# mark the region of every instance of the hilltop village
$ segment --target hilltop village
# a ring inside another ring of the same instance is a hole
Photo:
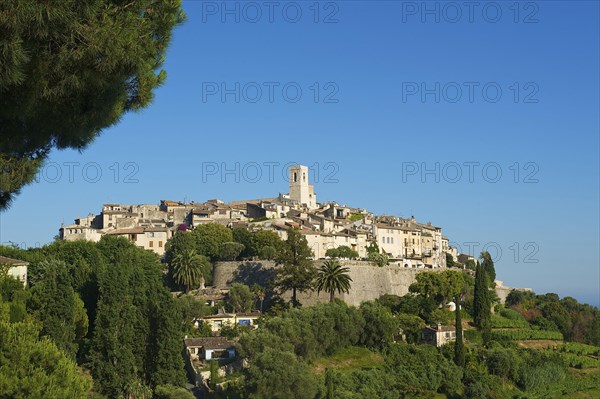
[[[442,235],[442,228],[429,223],[421,223],[412,218],[405,219],[393,216],[377,216],[365,209],[346,206],[335,202],[319,203],[313,185],[308,182],[308,166],[296,165],[289,168],[289,193],[270,198],[234,201],[227,203],[217,199],[212,199],[202,203],[161,200],[159,205],[138,205],[104,204],[101,213],[75,219],[75,224],[60,227],[60,238],[64,240],[88,240],[97,242],[105,235],[123,236],[138,246],[155,252],[161,256],[165,254],[165,244],[177,231],[191,229],[203,223],[219,223],[231,228],[244,227],[252,231],[263,230],[274,230],[282,239],[286,239],[288,229],[296,228],[304,235],[316,259],[325,259],[327,250],[344,246],[356,251],[361,259],[367,257],[367,248],[375,242],[380,251],[389,257],[390,263],[409,268],[427,268],[434,269],[446,267],[446,254],[450,254],[455,262],[462,263],[471,256],[459,255],[455,248],[449,245],[449,240]]]

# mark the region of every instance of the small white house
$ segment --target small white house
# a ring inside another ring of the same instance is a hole
[[[236,357],[235,342],[229,340],[225,337],[204,337],[202,338],[188,338],[184,339],[184,343],[187,353],[191,360],[201,360],[206,361],[214,359],[232,359]]]
[[[22,282],[25,287],[27,284],[27,272],[29,263],[24,261],[0,256],[0,265],[8,265],[8,275],[13,277],[18,280]]]
[[[257,328],[257,319],[261,316],[260,312],[245,313],[218,313],[220,314],[206,316],[200,321],[209,325],[213,333],[220,332],[223,326],[227,325],[232,326],[248,326],[253,328]]]

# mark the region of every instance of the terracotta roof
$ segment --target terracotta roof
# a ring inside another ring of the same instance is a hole
[[[135,234],[140,234],[144,233],[144,228],[142,227],[133,227],[135,228],[107,230],[105,234],[112,235]]]
[[[28,265],[29,263],[25,261],[21,260],[14,259],[2,256],[0,256],[0,264],[4,264],[21,265]]]
[[[213,210],[211,209],[193,209],[192,212],[192,214],[204,214],[208,215],[212,213]]]
[[[379,228],[388,229],[403,230],[407,230],[409,229],[401,226],[398,226],[381,223],[376,223],[376,226]]]
[[[456,330],[457,329],[453,326],[429,326],[425,328],[427,329],[436,332],[455,332]]]
[[[203,347],[206,349],[214,349],[219,350],[233,348],[236,342],[228,340],[226,337],[204,337],[202,338],[192,338],[184,339],[184,342],[187,347]]]
[[[254,312],[241,313],[237,313],[236,315],[238,318],[241,317],[258,317],[262,314],[258,311],[252,311]]]
[[[145,227],[144,230],[146,232],[167,232],[168,230],[168,228],[166,227]]]
[[[235,318],[235,314],[223,313],[220,314],[204,316],[203,319],[218,319],[231,318]]]

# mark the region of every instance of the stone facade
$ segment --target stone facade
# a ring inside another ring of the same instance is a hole
[[[446,266],[446,253],[451,251],[447,239],[442,237],[442,229],[429,223],[419,223],[413,218],[408,219],[386,216],[375,216],[365,209],[351,207],[334,202],[318,203],[313,185],[309,184],[309,168],[302,165],[294,165],[289,168],[289,194],[280,194],[276,197],[226,203],[215,198],[202,203],[163,200],[157,205],[104,204],[100,214],[76,219],[74,224],[60,227],[60,237],[65,240],[82,240],[99,241],[103,235],[120,235],[141,247],[153,251],[162,256],[166,242],[184,224],[186,229],[207,223],[218,223],[232,228],[244,225],[253,230],[266,229],[275,231],[283,239],[287,238],[287,229],[296,228],[306,237],[315,259],[324,259],[328,249],[346,246],[358,252],[360,258],[366,258],[369,245],[374,242],[393,260],[408,268],[442,268]]]
[[[350,305],[358,306],[362,302],[376,299],[385,294],[390,294],[402,296],[408,293],[409,286],[416,281],[416,274],[424,270],[405,268],[398,264],[381,267],[373,266],[370,262],[362,261],[341,261],[342,266],[349,268],[349,274],[352,279],[351,289],[349,293],[336,294],[336,298],[341,299]],[[217,289],[226,289],[234,282],[242,282],[249,285],[253,283],[265,284],[274,276],[270,272],[275,267],[275,263],[271,261],[247,262],[229,261],[231,262],[217,262],[214,267],[213,284]],[[323,292],[319,294],[312,292],[298,293],[298,299],[303,305],[308,306],[321,302],[329,301],[329,295]]]

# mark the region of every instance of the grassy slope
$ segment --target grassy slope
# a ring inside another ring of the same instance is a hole
[[[350,347],[343,349],[331,356],[317,358],[314,362],[313,367],[314,371],[319,374],[324,373],[326,368],[331,368],[336,370],[339,372],[351,372],[355,370],[367,368],[376,368],[382,366],[384,362],[383,356],[379,354],[362,347]]]

